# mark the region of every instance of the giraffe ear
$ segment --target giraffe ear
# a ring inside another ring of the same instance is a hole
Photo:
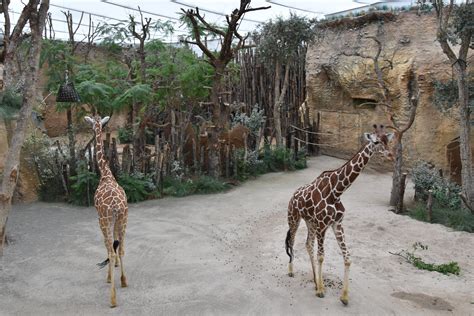
[[[394,133],[388,133],[386,134],[388,141],[389,143],[394,137]]]
[[[109,116],[105,116],[107,117],[102,118],[101,122],[101,126],[103,126],[109,121],[110,117]]]
[[[94,124],[94,120],[90,117],[89,116],[85,116],[84,119],[84,120],[92,125]]]

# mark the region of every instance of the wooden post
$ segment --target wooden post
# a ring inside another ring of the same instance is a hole
[[[131,155],[130,146],[129,145],[125,145],[123,149],[122,158],[122,172],[126,173],[125,174],[129,175],[131,170],[131,162],[132,158]]]
[[[399,199],[398,204],[396,207],[396,214],[403,213],[404,209],[403,210],[404,206],[403,203],[405,190],[406,184],[406,180],[407,174],[405,171],[401,176],[401,181],[399,191]]]
[[[225,177],[228,178],[230,177],[230,144],[226,144],[224,150],[225,148]]]
[[[433,196],[431,188],[428,192],[427,208],[427,212],[428,222],[432,223],[432,214]]]
[[[112,143],[110,151],[110,163],[111,170],[114,176],[116,177],[118,176],[118,172],[120,169],[120,163],[118,157],[117,145],[116,138],[112,138]]]
[[[154,176],[155,184],[158,188],[159,187],[160,175],[161,168],[160,164],[161,156],[160,139],[159,135],[156,135],[155,138],[155,174]]]

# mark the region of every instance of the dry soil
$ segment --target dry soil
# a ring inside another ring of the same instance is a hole
[[[108,308],[109,287],[106,283],[106,270],[99,270],[95,264],[104,259],[106,255],[94,208],[81,208],[63,204],[34,203],[15,207],[9,220],[10,244],[1,260],[0,271],[0,315],[39,315],[92,315],[201,314],[300,315],[313,314],[338,315],[474,315],[474,264],[473,259],[474,235],[450,230],[446,227],[419,222],[387,211],[391,180],[390,175],[366,170],[341,198],[347,210],[344,222],[347,243],[352,255],[349,306],[343,306],[339,300],[343,270],[343,261],[332,231],[326,235],[326,258],[323,269],[327,292],[324,298],[316,298],[308,256],[304,246],[306,228],[303,223],[298,231],[295,249],[295,278],[287,277],[287,256],[284,250],[284,241],[287,229],[286,208],[290,196],[297,187],[312,180],[323,170],[339,167],[343,161],[325,156],[310,160],[308,169],[296,172],[267,174],[222,194],[169,198],[131,205],[124,263],[130,287],[117,290],[118,308]],[[439,262],[457,261],[462,269],[461,276],[446,276],[438,273],[418,270],[401,259],[388,253],[410,248],[417,240],[430,247],[421,254],[426,261]],[[413,194],[409,183],[408,198]]]

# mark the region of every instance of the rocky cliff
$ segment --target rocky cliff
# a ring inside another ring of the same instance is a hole
[[[396,119],[402,124],[407,121],[409,110],[408,89],[411,72],[419,84],[420,94],[415,122],[404,138],[406,159],[409,165],[418,159],[428,160],[448,172],[453,172],[452,159],[447,157],[447,147],[458,135],[456,108],[444,114],[433,104],[434,82],[452,79],[451,66],[435,39],[437,26],[434,14],[430,13],[419,15],[415,12],[403,12],[396,15],[391,13],[379,13],[364,17],[335,22],[329,22],[318,30],[317,39],[308,49],[307,58],[308,105],[313,122],[319,118],[321,135],[320,142],[324,144],[322,152],[331,155],[347,158],[355,152],[361,144],[361,136],[363,132],[370,131],[373,123],[390,125],[386,109],[378,103],[382,100],[381,91],[374,69],[374,59],[377,55],[380,40],[381,51],[378,60],[383,72],[383,79],[386,83]],[[389,170],[390,164],[383,164]]]

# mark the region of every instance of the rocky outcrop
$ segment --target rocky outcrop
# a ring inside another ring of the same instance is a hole
[[[397,15],[390,13],[378,14],[379,18],[361,18],[357,23],[352,19],[336,23],[332,22],[319,29],[316,42],[309,46],[307,56],[307,70],[308,102],[311,120],[316,121],[319,115],[321,137],[319,141],[327,146],[322,147],[322,153],[347,158],[354,153],[361,144],[361,136],[363,132],[370,131],[373,123],[389,125],[389,121],[384,107],[376,103],[381,100],[381,91],[374,71],[372,58],[376,55],[378,46],[374,38],[380,40],[383,49],[379,58],[392,102],[396,118],[402,123],[408,119],[408,90],[409,74],[412,69],[420,89],[420,98],[414,125],[404,136],[406,159],[409,165],[418,159],[428,160],[446,171],[451,172],[446,150],[446,146],[459,135],[455,109],[448,113],[441,113],[433,104],[434,81],[452,79],[451,66],[435,39],[437,26],[434,14],[424,14],[418,15],[414,12],[404,12]],[[388,171],[390,165],[384,164]]]

